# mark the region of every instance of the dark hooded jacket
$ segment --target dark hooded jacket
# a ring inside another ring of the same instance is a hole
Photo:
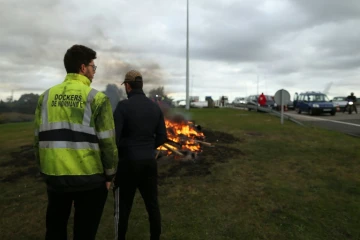
[[[163,113],[158,105],[144,95],[144,91],[135,89],[128,94],[128,99],[119,102],[114,112],[114,117],[116,136],[117,148],[118,146],[119,161],[133,161],[151,159],[155,159],[155,149],[164,143],[167,138],[166,130]]]

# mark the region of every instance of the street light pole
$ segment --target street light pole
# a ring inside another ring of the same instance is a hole
[[[189,0],[187,0],[187,30],[186,47],[186,110],[189,110],[190,108],[189,91]]]

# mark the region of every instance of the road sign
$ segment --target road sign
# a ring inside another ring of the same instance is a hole
[[[283,116],[284,106],[287,101],[290,101],[290,95],[288,91],[284,89],[280,89],[275,93],[274,100],[276,103],[276,104],[280,105],[281,111],[281,124],[283,124]]]
[[[290,101],[290,95],[288,91],[283,89],[278,90],[275,94],[274,99],[274,100],[278,105],[282,105],[288,101]],[[283,102],[282,104],[282,100],[283,98]]]

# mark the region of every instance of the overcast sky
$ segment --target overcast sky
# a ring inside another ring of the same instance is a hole
[[[311,91],[323,91],[331,84],[328,96],[347,95],[352,91],[360,97],[360,0],[354,0],[220,0],[190,0],[190,94],[202,98],[209,95],[216,99],[223,94],[230,97],[245,96],[259,92],[272,95],[281,88],[288,90],[293,98],[294,92]],[[147,88],[164,86],[166,91],[176,99],[185,98],[186,66],[186,0],[108,0],[104,1],[82,0],[0,0],[0,68],[1,72],[0,85],[0,99],[4,100],[14,89],[14,95],[17,99],[21,94],[31,92],[40,94],[48,88],[63,81],[66,73],[62,63],[66,50],[74,44],[82,44],[90,47],[97,51],[98,59],[94,62],[98,67],[92,86],[102,91],[108,83],[120,84],[126,72],[131,69],[141,70]]]

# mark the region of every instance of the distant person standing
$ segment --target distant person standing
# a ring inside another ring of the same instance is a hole
[[[223,108],[225,105],[225,96],[222,96],[221,99],[221,104]]]
[[[258,103],[261,107],[262,106],[266,105],[266,97],[262,92],[258,99]]]
[[[167,135],[163,113],[157,103],[146,97],[143,91],[143,79],[141,73],[132,69],[125,76],[124,83],[128,99],[119,102],[114,112],[114,117],[116,133],[116,139],[119,155],[119,169],[116,175],[114,183],[115,211],[115,239],[124,240],[127,232],[129,218],[136,190],[139,189],[148,213],[150,225],[150,240],[159,240],[161,232],[161,218],[158,200],[157,171],[157,161],[155,158],[155,150],[166,141]]]
[[[67,74],[63,82],[47,90],[40,96],[35,114],[35,157],[40,167],[40,171],[47,185],[48,205],[46,215],[46,240],[62,240],[67,239],[67,225],[73,203],[75,208],[74,217],[74,227],[73,232],[75,240],[94,240],[96,235],[112,179],[115,175],[118,158],[115,137],[112,109],[108,97],[104,94],[90,87],[96,70],[94,62],[96,58],[96,51],[81,45],[75,45],[66,51],[64,58],[64,63]]]

